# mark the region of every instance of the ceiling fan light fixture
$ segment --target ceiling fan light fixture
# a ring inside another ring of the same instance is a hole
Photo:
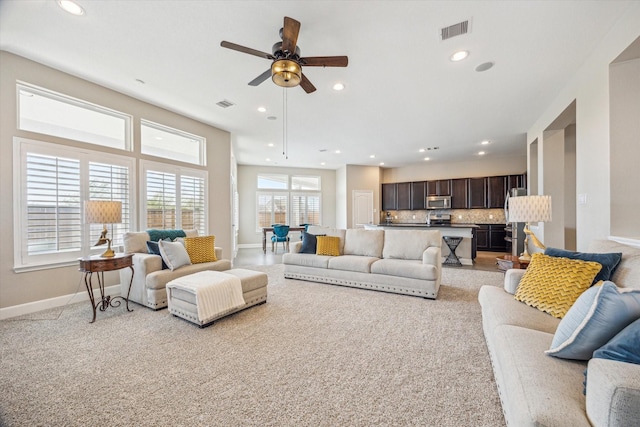
[[[272,75],[272,81],[277,85],[283,87],[294,87],[299,85],[302,77],[302,73],[300,65],[294,61],[286,59],[283,59],[274,61],[271,67]]]

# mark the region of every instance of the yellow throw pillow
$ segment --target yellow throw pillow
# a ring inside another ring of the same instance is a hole
[[[184,244],[192,264],[218,261],[215,254],[215,236],[211,235],[212,236],[184,237]]]
[[[515,299],[540,310],[548,313],[557,318],[563,318],[569,309],[581,294],[590,287],[595,277],[603,266],[596,262],[548,256],[537,252],[532,257],[531,261],[521,280],[515,295]]]
[[[332,236],[317,236],[317,240],[316,253],[318,255],[339,256],[340,254],[339,250],[340,244],[340,238]]]

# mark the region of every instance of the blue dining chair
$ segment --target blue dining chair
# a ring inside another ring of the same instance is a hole
[[[277,252],[277,243],[282,241],[283,246],[283,250],[288,251],[289,249],[289,243],[290,239],[288,235],[289,231],[289,225],[281,225],[277,224],[273,226],[273,233],[275,233],[271,236],[272,246],[272,252],[274,252],[274,245]]]
[[[308,227],[313,224],[306,223],[300,224],[301,227],[304,227],[304,232],[301,232],[300,235],[300,240],[304,239],[303,238],[303,234],[308,231]]]

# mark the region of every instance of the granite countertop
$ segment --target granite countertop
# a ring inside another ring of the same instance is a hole
[[[478,228],[478,225],[475,224],[459,223],[439,224],[431,222],[431,224],[421,223],[381,223],[373,226],[388,227],[407,227],[430,228]]]

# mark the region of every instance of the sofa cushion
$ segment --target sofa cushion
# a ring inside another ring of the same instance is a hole
[[[620,262],[622,256],[622,252],[612,253],[588,253],[568,251],[563,249],[551,248],[546,248],[545,255],[557,257],[563,257],[571,259],[577,259],[585,261],[593,261],[601,264],[602,268],[594,279],[593,284],[598,283],[596,282],[610,280]]]
[[[314,255],[310,254],[292,253],[285,253],[282,257],[283,264],[290,265],[295,265],[308,267],[323,268],[328,268],[328,262],[332,257],[328,256]]]
[[[192,264],[191,263],[189,256],[185,248],[182,243],[161,240],[158,242],[162,258],[171,271],[175,270],[183,266]]]
[[[640,365],[640,318],[628,325],[605,345],[598,349],[593,354],[593,358],[615,360]]]
[[[400,230],[384,230],[384,245],[382,255],[383,258],[388,259],[422,260],[423,253],[428,247],[433,246],[440,247],[442,244],[439,231],[425,230],[411,230],[411,232]]]
[[[217,261],[215,250],[215,236],[211,235],[212,236],[185,237],[184,242],[185,248],[189,256],[191,263],[195,264],[207,262],[213,262]]]
[[[160,251],[158,242],[148,241],[146,243],[148,251],[149,254],[158,255],[158,256],[162,257]],[[162,258],[162,270],[167,269],[169,268],[166,264]]]
[[[371,273],[410,278],[415,279],[436,281],[438,278],[439,271],[436,265],[423,264],[422,261],[409,260],[405,259],[382,259],[375,262],[371,265]]]
[[[322,235],[326,236],[337,237],[340,239],[340,244],[339,248],[341,255],[344,250],[344,246],[346,230],[320,226],[309,226],[307,231],[312,234],[318,236]]]
[[[127,253],[148,253],[146,242],[150,240],[149,234],[146,232],[127,232],[123,234],[124,252]]]
[[[371,273],[371,265],[381,258],[356,255],[344,255],[337,257],[333,257],[329,259],[328,265],[328,269],[351,271],[367,273]]]
[[[340,241],[339,237],[331,236],[317,236],[316,255],[338,256],[341,254],[340,249]]]
[[[562,318],[580,295],[591,286],[593,279],[601,268],[600,263],[552,257],[539,253],[535,253],[524,275],[521,280],[514,297],[517,300],[548,313],[558,318]]]
[[[611,279],[618,287],[628,287],[640,289],[640,248],[629,246],[610,240],[595,240],[590,243],[589,248],[589,252],[622,252],[622,258]]]
[[[554,336],[550,349],[545,352],[552,356],[569,359],[584,360],[589,360],[597,349],[604,345],[632,322],[640,317],[640,290],[628,290],[622,293],[612,282],[608,281],[601,286],[592,287],[583,293],[576,301],[559,324]]]
[[[360,255],[370,257],[381,258],[384,240],[384,230],[349,229],[345,231],[344,255]]]

